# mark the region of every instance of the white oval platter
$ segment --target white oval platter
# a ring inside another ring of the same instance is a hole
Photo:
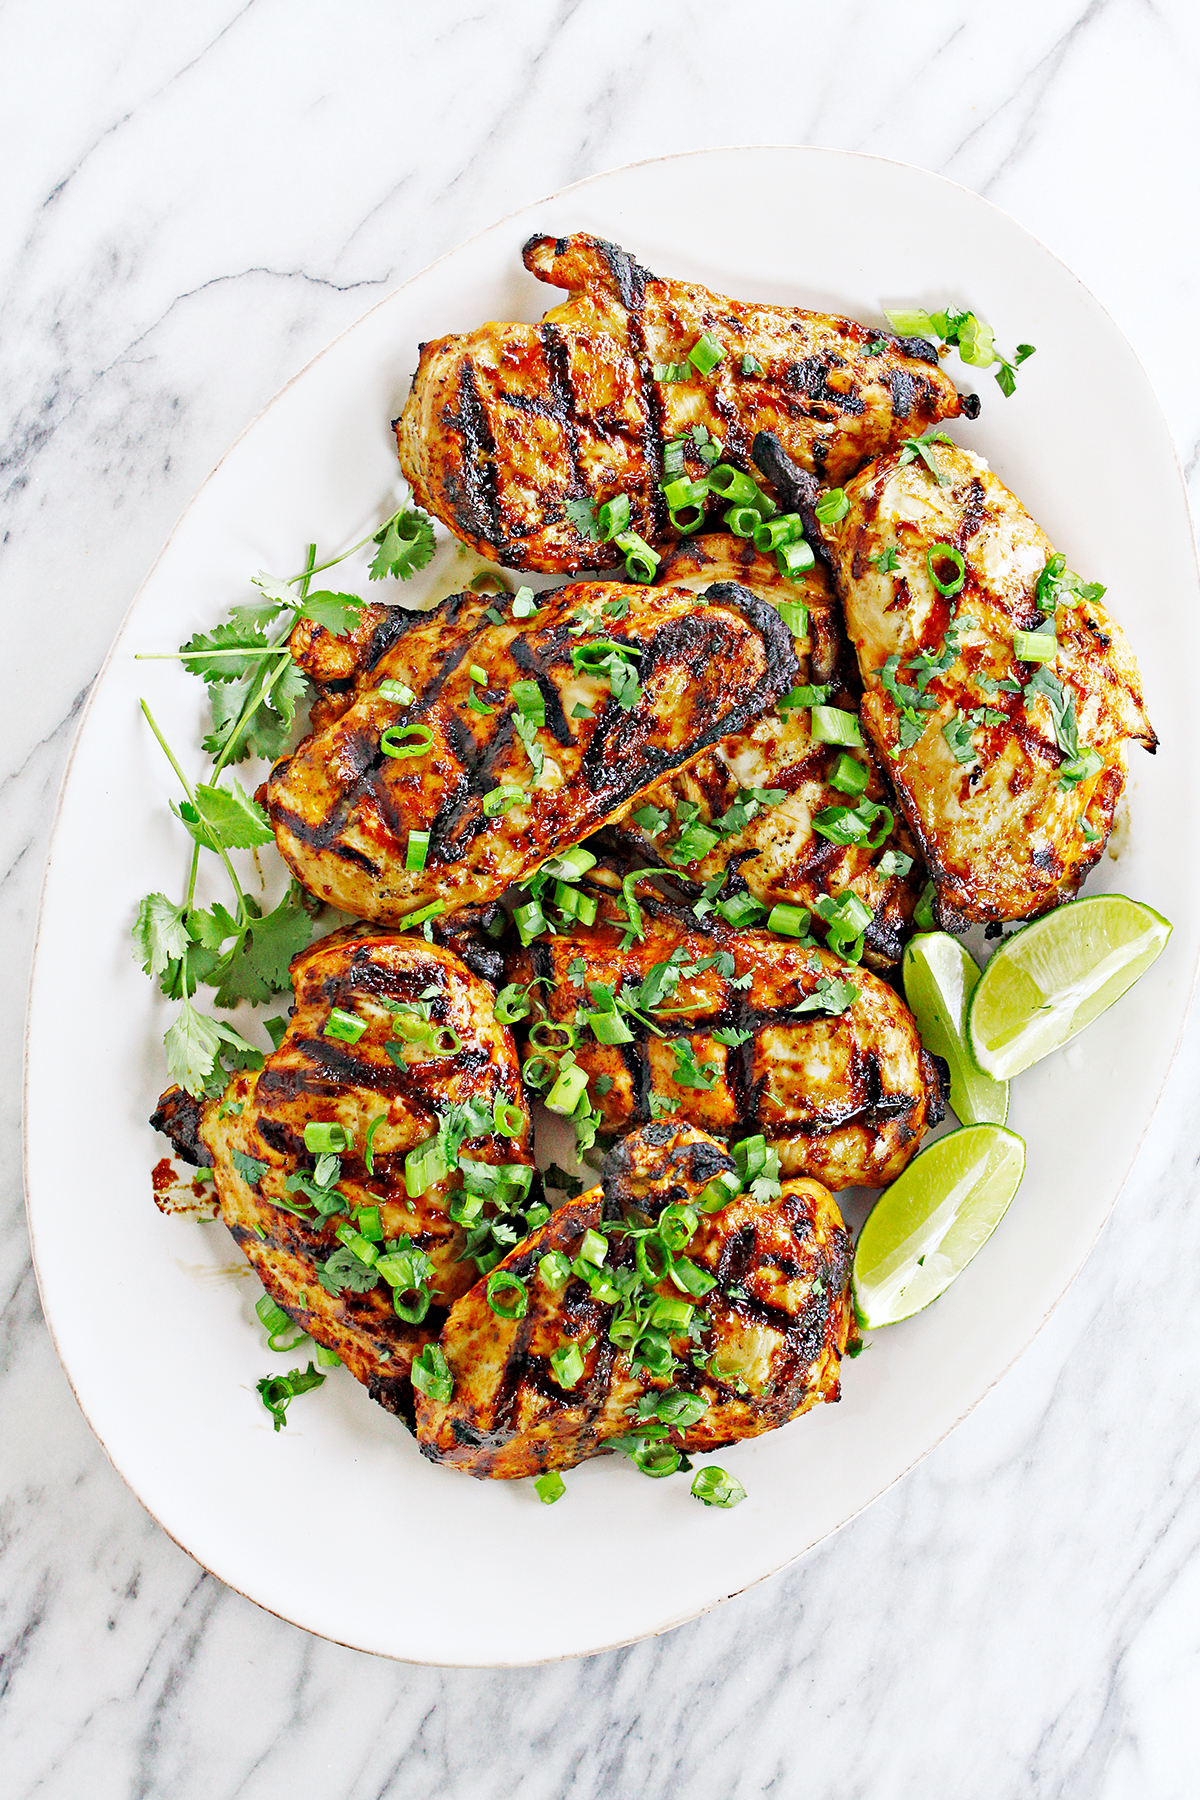
[[[384,299],[297,376],[235,443],[188,507],[130,609],[83,718],[63,792],[45,885],[29,1012],[26,1097],[28,1210],[44,1310],[79,1403],[107,1454],[152,1515],[204,1566],[272,1612],[349,1646],[424,1663],[506,1665],[595,1651],[679,1623],[790,1563],[880,1494],[958,1422],[1026,1346],[1070,1283],[1111,1209],[1159,1098],[1187,1013],[1200,939],[1200,839],[1186,830],[1192,672],[1200,663],[1197,572],[1182,477],[1161,409],[1134,352],[1097,301],[1051,253],[990,203],[930,173],[874,158],[813,149],[742,149],[662,159],[593,178],[500,222]],[[1176,927],[1167,951],[1140,985],[1082,1038],[1018,1080],[1009,1123],[1029,1142],[1028,1175],[1000,1230],[954,1287],[921,1317],[875,1336],[869,1354],[844,1366],[844,1400],[722,1456],[750,1497],[729,1514],[699,1507],[682,1478],[650,1482],[624,1460],[602,1458],[569,1474],[566,1499],[543,1507],[529,1483],[481,1483],[439,1470],[343,1370],[296,1404],[278,1435],[254,1393],[257,1378],[291,1365],[268,1354],[252,1305],[259,1292],[222,1226],[160,1216],[151,1201],[149,1170],[166,1148],[145,1123],[165,1076],[160,1039],[169,1015],[130,956],[129,928],[141,893],[180,885],[184,859],[171,776],[137,710],[143,694],[197,773],[201,688],[171,663],[135,663],[135,650],[169,650],[224,615],[259,567],[290,575],[309,541],[341,548],[390,511],[400,490],[389,421],[400,411],[421,340],[492,318],[536,319],[555,296],[523,272],[519,249],[530,233],[578,230],[616,240],[659,274],[692,278],[735,296],[832,310],[882,324],[884,304],[975,306],[1004,346],[1037,345],[1007,401],[988,372],[949,367],[983,396],[982,418],[953,435],[983,452],[1085,578],[1101,580],[1139,655],[1160,753],[1132,752],[1127,817],[1087,891],[1123,890],[1167,913]]]

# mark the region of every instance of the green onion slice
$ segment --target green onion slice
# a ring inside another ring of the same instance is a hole
[[[1059,646],[1055,632],[1052,628],[1048,631],[1016,631],[1013,635],[1013,654],[1016,661],[1043,663],[1054,662]]]
[[[324,1037],[352,1045],[358,1042],[367,1029],[366,1023],[342,1008],[333,1007],[322,1031]]]
[[[392,678],[386,678],[379,683],[376,692],[382,697],[396,704],[403,705],[411,704],[415,697],[415,693],[406,683]]]
[[[850,504],[844,490],[839,487],[828,490],[820,496],[815,505],[815,515],[822,524],[828,525],[837,523],[848,514]]]
[[[439,1403],[446,1403],[452,1398],[454,1385],[453,1377],[440,1346],[431,1342],[425,1346],[413,1363],[411,1377],[413,1385],[430,1400]]]
[[[345,1127],[338,1123],[311,1121],[304,1126],[304,1145],[308,1151],[319,1154],[340,1154],[351,1148],[351,1138]]]
[[[432,728],[424,723],[415,722],[407,725],[389,727],[380,737],[380,748],[384,755],[396,759],[423,757],[431,747],[434,736]]]
[[[930,546],[926,556],[927,568],[934,585],[942,596],[952,597],[960,592],[965,582],[965,561],[961,552],[954,546],[943,542]],[[948,580],[943,579],[946,564],[950,564],[953,570]]]
[[[572,1341],[561,1346],[551,1354],[550,1361],[552,1371],[555,1379],[560,1386],[568,1390],[574,1388],[584,1373],[584,1360],[578,1345]]]
[[[507,1320],[514,1320],[525,1316],[528,1306],[528,1292],[524,1281],[510,1270],[495,1269],[487,1276],[486,1295],[491,1310],[498,1316]]]
[[[528,1035],[528,1041],[535,1050],[546,1052],[556,1052],[572,1048],[577,1041],[578,1035],[573,1025],[568,1022],[559,1023],[546,1019],[540,1019],[532,1027]]]
[[[746,1491],[740,1482],[718,1466],[712,1465],[696,1471],[690,1492],[705,1505],[726,1509],[732,1508],[746,1498]]]
[[[380,1112],[372,1117],[366,1131],[364,1150],[364,1165],[369,1175],[374,1175],[374,1152],[373,1148],[374,1138],[379,1126],[388,1115],[387,1112]]]
[[[411,872],[418,872],[424,869],[429,848],[430,836],[429,831],[410,830],[406,846],[405,869]]]
[[[826,743],[858,748],[864,745],[857,714],[825,705],[817,705],[812,708],[811,736],[814,743]]]
[[[501,816],[529,797],[524,790],[513,785],[501,784],[489,790],[483,797],[481,805],[484,815],[489,818]]]
[[[544,1473],[535,1480],[534,1487],[540,1501],[544,1504],[553,1504],[566,1494],[566,1486],[560,1473],[556,1469]]]
[[[688,360],[701,375],[707,375],[721,362],[724,353],[720,344],[705,331],[697,340],[688,353]]]
[[[587,1072],[576,1064],[561,1072],[546,1097],[545,1104],[548,1110],[568,1117],[573,1115],[580,1100],[587,1091]]]

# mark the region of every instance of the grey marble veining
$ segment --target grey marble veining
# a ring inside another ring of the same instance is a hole
[[[0,1793],[4,1800],[261,1800],[292,1790],[331,1800],[782,1793],[893,1800],[941,1794],[1119,1800],[1195,1793],[1200,1750],[1199,1351],[1192,1325],[1200,1289],[1200,1028],[1193,1027],[1128,1189],[1081,1278],[1024,1359],[923,1466],[799,1566],[667,1637],[587,1660],[522,1671],[445,1671],[391,1665],[305,1636],[205,1576],[148,1518],[106,1462],[79,1415],[41,1320],[20,1199],[20,1023],[49,825],[76,717],[125,606],[182,506],[236,432],[304,361],[389,287],[527,198],[625,160],[728,142],[814,142],[879,152],[936,168],[1002,204],[1067,259],[1110,308],[1146,362],[1192,476],[1200,459],[1200,361],[1190,346],[1198,277],[1200,13],[1186,0],[1016,0],[997,8],[769,0],[751,10],[661,0],[526,0],[521,7],[199,0],[189,8],[19,0],[5,5],[0,122],[0,577],[10,675],[0,762],[0,896],[7,951],[0,972],[8,1026],[0,1051]]]

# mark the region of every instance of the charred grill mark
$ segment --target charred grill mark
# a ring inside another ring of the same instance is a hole
[[[464,357],[459,376],[459,412],[448,414],[447,423],[461,438],[461,451],[457,467],[462,483],[461,490],[454,473],[447,472],[447,489],[456,522],[465,535],[485,538],[503,552],[505,543],[497,484],[496,443],[480,394],[474,363]]]
[[[784,373],[783,385],[787,388],[805,395],[809,400],[832,408],[836,411],[859,417],[864,411],[864,402],[861,396],[853,392],[846,392],[830,387],[828,377],[835,364],[841,364],[844,359],[814,355],[789,364]]]
[[[172,1088],[163,1093],[149,1121],[151,1127],[167,1136],[180,1159],[191,1166],[213,1166],[213,1157],[198,1136],[204,1103],[178,1088]]]
[[[939,360],[936,345],[931,341],[921,337],[896,337],[890,338],[896,350],[908,357],[938,367]],[[878,334],[886,337],[891,334]]]
[[[570,375],[569,361],[565,340],[560,329],[555,324],[543,322],[539,329],[553,404],[552,414],[561,425],[568,449],[571,465],[571,475],[568,491],[576,495],[586,495],[587,485],[580,470],[578,426],[576,410],[576,398]]]
[[[891,371],[889,384],[890,388],[893,417],[898,420],[907,420],[911,413],[917,386],[913,376],[905,370],[897,368]]]
[[[984,522],[985,510],[985,493],[983,481],[976,477],[971,482],[968,494],[964,504],[961,518],[954,539],[957,548],[963,548],[972,536],[978,532]]]
[[[617,1046],[622,1061],[629,1075],[634,1105],[634,1118],[641,1123],[651,1118],[649,1099],[652,1084],[648,1057],[646,1053],[647,1033],[640,1026],[635,1032],[633,1041]]]
[[[654,279],[649,272],[638,264],[635,259],[617,245],[602,239],[591,239],[592,243],[601,253],[611,272],[622,304],[630,314],[640,314],[644,307],[646,282]]]

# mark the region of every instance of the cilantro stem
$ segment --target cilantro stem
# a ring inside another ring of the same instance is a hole
[[[193,790],[143,698],[139,703],[145,717],[178,778],[190,803],[203,823],[203,817]],[[212,847],[216,849],[227,871],[237,896],[239,912],[239,923],[245,923],[248,917],[244,894],[226,849],[214,838],[205,824],[205,829]]]
[[[307,568],[296,576],[287,579],[284,585],[293,585],[301,582],[301,598],[307,598],[307,585],[312,575],[334,566],[351,556],[374,540],[380,530],[378,526],[361,540],[345,551],[322,563],[314,564],[316,544],[309,546],[309,558]],[[384,525],[382,529],[386,531],[388,525],[406,509],[402,506]]]

